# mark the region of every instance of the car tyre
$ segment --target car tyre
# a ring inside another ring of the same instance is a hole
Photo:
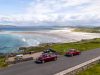
[[[43,61],[42,59],[42,63],[45,63],[44,59]]]
[[[57,59],[57,58],[58,57],[54,58],[54,61],[58,60]]]
[[[73,54],[71,54],[71,57],[73,57]]]
[[[82,53],[77,54],[80,55]]]

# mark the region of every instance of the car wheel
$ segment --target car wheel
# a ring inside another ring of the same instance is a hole
[[[42,59],[42,63],[45,63],[44,59],[43,61]]]
[[[71,54],[71,56],[72,58],[73,54]]]
[[[58,58],[54,58],[54,61],[58,60],[56,59]]]
[[[82,53],[77,54],[80,55]]]

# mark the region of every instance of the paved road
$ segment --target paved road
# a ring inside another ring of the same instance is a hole
[[[78,56],[70,57],[59,56],[59,57],[57,61],[49,62],[48,62],[44,64],[35,64],[34,61],[30,61],[22,63],[17,64],[9,67],[7,68],[3,68],[5,69],[0,70],[0,75],[52,75],[59,72],[69,68],[77,65],[89,60],[98,56],[100,56],[100,48],[98,49],[88,51],[82,52],[82,54]]]

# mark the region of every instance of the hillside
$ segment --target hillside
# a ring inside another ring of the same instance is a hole
[[[96,27],[90,28],[82,27],[84,28],[80,27],[82,28],[76,28],[72,31],[79,32],[83,32],[96,33],[100,33],[100,27]]]

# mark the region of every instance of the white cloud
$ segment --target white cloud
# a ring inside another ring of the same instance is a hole
[[[1,17],[0,15],[0,19],[1,21],[4,20],[16,22],[34,22],[32,23],[36,22],[34,23],[45,22],[71,22],[78,21],[83,22],[81,21],[85,22],[85,20],[87,24],[91,22],[91,21],[95,21],[99,19],[100,19],[100,0],[34,0],[36,1],[32,0],[34,1],[29,4],[29,7],[26,8],[26,12],[21,14],[7,16],[3,16]]]

